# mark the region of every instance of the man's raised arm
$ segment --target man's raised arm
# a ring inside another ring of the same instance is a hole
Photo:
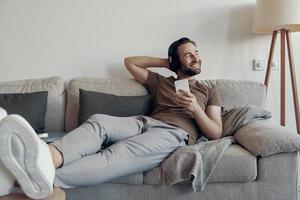
[[[136,80],[142,84],[145,84],[148,76],[148,75],[149,70],[145,68],[152,67],[164,67],[169,68],[168,58],[162,58],[143,56],[135,56],[133,57],[126,57],[124,60],[124,64],[129,72],[131,73]]]

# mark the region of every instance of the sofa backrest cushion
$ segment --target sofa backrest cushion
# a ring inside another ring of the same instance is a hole
[[[34,79],[20,80],[14,81],[0,82],[0,93],[28,93],[42,91],[48,91],[47,106],[45,120],[45,127],[44,132],[60,131],[64,131],[65,105],[65,97],[64,82],[62,78],[58,77],[50,77],[48,78]],[[34,110],[31,111],[34,112]]]
[[[215,80],[206,80],[202,82],[215,88],[219,93],[221,97],[221,105],[227,108],[230,108],[238,106],[242,106],[251,105],[256,106],[259,108],[264,108],[265,104],[265,86],[261,83],[252,81],[236,80],[217,79]]]
[[[69,83],[67,91],[67,95],[66,118],[65,123],[66,133],[72,130],[78,126],[79,102],[79,88],[86,90],[111,94],[123,96],[135,96],[144,95],[148,94],[147,90],[145,89],[143,85],[132,79],[110,78],[73,78]]]
[[[67,91],[67,99],[66,114],[65,127],[67,132],[71,131],[78,126],[79,102],[79,88],[87,90],[112,94],[124,96],[131,96],[144,95],[148,93],[144,86],[132,79],[110,78],[73,78],[69,83]],[[264,107],[265,97],[265,86],[261,83],[250,81],[239,81],[218,79],[216,80],[205,80],[201,82],[216,89],[220,93],[222,106],[229,108],[229,107],[249,105],[253,105],[262,108]]]
[[[45,132],[45,119],[47,107],[47,102],[48,92],[46,91],[42,91],[38,92],[26,93],[1,94],[0,92],[0,107],[1,107],[6,110],[7,114],[17,114],[25,118],[32,127],[36,132],[37,133],[41,133]]]
[[[152,110],[152,97],[150,94],[146,95],[132,96],[122,96],[104,93],[79,89],[79,103],[80,107],[79,110],[78,125],[84,123],[91,115],[99,113],[114,116],[123,117],[141,115],[147,115],[151,114]]]

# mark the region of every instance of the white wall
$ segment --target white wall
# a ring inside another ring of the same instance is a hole
[[[267,35],[256,35],[251,32],[255,0],[228,0],[224,1],[216,0],[190,0],[184,1],[178,0],[42,0],[0,0],[0,81],[56,76],[60,76],[67,80],[80,76],[105,77],[130,77],[123,66],[123,57],[133,55],[139,55],[166,56],[168,45],[174,40],[183,36],[187,36],[198,42],[203,62],[203,72],[200,78],[205,79],[213,79],[218,78],[252,80],[263,82],[264,72],[252,72],[252,59],[257,58],[267,59],[271,37]],[[277,123],[279,114],[278,72],[273,72],[271,80],[271,86],[267,100],[267,108],[273,112],[273,119]],[[300,32],[292,35],[299,88],[300,70]],[[287,126],[295,129],[293,108],[289,84],[288,87]],[[277,52],[274,59],[278,59]]]

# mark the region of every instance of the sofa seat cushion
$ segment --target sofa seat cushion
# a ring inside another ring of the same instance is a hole
[[[138,173],[136,174],[130,175],[119,178],[109,181],[107,182],[112,183],[129,184],[137,185],[142,184],[143,184],[143,173]]]
[[[210,178],[208,182],[250,182],[255,180],[257,176],[257,160],[255,156],[254,156],[238,144],[233,144],[225,151],[222,157],[218,163]],[[160,170],[154,169],[144,173],[144,184],[160,184],[163,182],[161,177]]]
[[[209,182],[250,182],[255,180],[257,176],[257,158],[245,149],[239,145],[237,144],[233,144],[235,145],[232,145],[227,149],[217,165],[215,169],[210,178]]]
[[[55,141],[60,139],[67,134],[66,132],[62,131],[56,131],[52,132],[47,132],[48,135],[46,136],[42,136],[42,138],[40,134],[40,137],[41,139],[47,143],[51,143]]]

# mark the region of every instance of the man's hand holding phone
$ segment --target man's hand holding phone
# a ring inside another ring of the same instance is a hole
[[[187,91],[185,92],[190,92],[189,84],[188,79],[181,79],[183,80],[178,80],[174,82],[175,86],[176,94],[179,94],[180,92],[180,90]]]
[[[201,109],[200,105],[199,105],[195,96],[190,92],[188,80],[186,79],[181,80],[175,81],[175,86],[176,92],[175,99],[178,103],[178,104],[182,106],[192,113],[192,114],[196,113],[198,109]]]

